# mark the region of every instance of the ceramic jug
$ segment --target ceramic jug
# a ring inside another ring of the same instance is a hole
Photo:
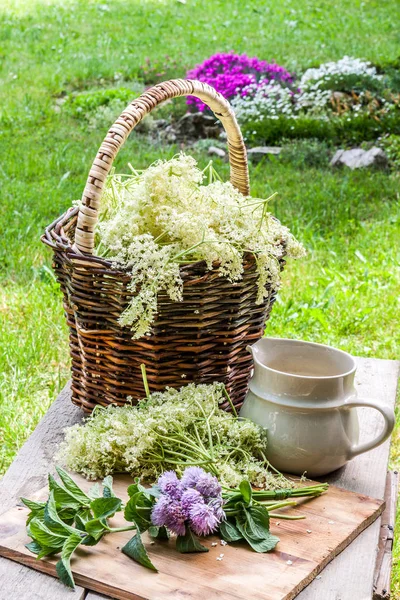
[[[253,357],[254,371],[240,416],[250,419],[267,429],[268,446],[266,455],[271,465],[281,471],[296,474],[306,473],[307,477],[321,476],[339,468],[356,456],[372,449],[384,442],[390,435],[394,426],[394,411],[370,399],[358,399],[354,383],[356,365],[352,356],[345,352],[324,345],[289,339],[265,338],[248,348]],[[384,420],[382,430],[375,439],[359,444],[359,425],[357,407],[369,407],[380,412]]]

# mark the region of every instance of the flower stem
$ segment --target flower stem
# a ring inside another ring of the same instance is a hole
[[[147,399],[148,398],[150,397],[150,391],[147,378],[145,363],[140,365],[141,370],[144,387]]]
[[[132,526],[117,528],[111,528],[107,527],[107,531],[110,533],[114,533],[128,531],[137,529],[136,525],[132,525]]]
[[[306,516],[305,515],[291,516],[293,515],[279,514],[269,513],[269,516],[272,518],[280,519],[281,520],[302,520],[306,518]]]
[[[225,385],[223,385],[223,392],[229,403],[231,407],[233,413],[236,418],[238,418],[238,414],[234,405],[229,395]]]

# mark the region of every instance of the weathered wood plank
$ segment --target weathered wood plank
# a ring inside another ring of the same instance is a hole
[[[45,484],[48,472],[53,469],[53,457],[57,446],[62,437],[62,429],[81,420],[82,412],[70,403],[70,393],[68,385],[61,393],[18,454],[16,458],[0,482],[0,513],[4,513],[16,503],[21,495],[28,497],[35,492]],[[57,580],[0,557],[0,600],[83,600],[85,590],[81,587],[77,587],[75,593],[68,589]]]
[[[373,579],[381,520],[378,519],[332,562],[320,573],[320,579],[315,580],[297,596],[297,600],[359,600],[368,600],[372,599]],[[384,498],[386,474],[389,456],[390,444],[389,440],[371,452],[359,456],[343,468],[326,478],[330,483],[377,498]],[[357,367],[356,384],[359,398],[372,398],[388,406],[394,407],[400,363],[396,361],[357,358]],[[359,409],[361,440],[369,439],[378,434],[383,423],[375,410]]]
[[[386,484],[385,495],[386,507],[381,519],[381,525],[378,548],[378,554],[375,568],[373,588],[373,600],[388,600],[390,596],[392,560],[392,556],[394,536],[394,530],[396,518],[396,511],[398,490],[399,474],[396,470],[388,473]]]

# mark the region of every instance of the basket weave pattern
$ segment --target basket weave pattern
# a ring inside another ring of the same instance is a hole
[[[232,110],[226,100],[210,87],[199,82],[176,80],[157,85],[130,104],[108,133],[96,157],[89,175],[80,208],[70,209],[47,228],[42,240],[54,250],[54,266],[64,297],[64,308],[70,332],[70,348],[72,360],[72,401],[89,413],[97,404],[124,404],[130,396],[134,402],[145,395],[140,366],[145,363],[150,391],[163,390],[165,386],[178,387],[188,382],[207,383],[223,380],[234,404],[239,408],[246,393],[252,362],[246,346],[255,342],[262,336],[275,296],[271,291],[265,302],[256,306],[257,276],[253,255],[245,255],[243,279],[234,284],[218,274],[217,266],[210,272],[204,262],[181,266],[183,302],[174,302],[164,293],[158,295],[158,313],[150,334],[133,341],[130,327],[120,327],[118,319],[133,297],[128,288],[131,278],[125,270],[113,268],[111,262],[93,255],[95,226],[103,185],[118,150],[136,124],[156,105],[167,98],[191,94],[206,101],[223,123],[227,133],[231,168],[231,181],[243,194],[248,194],[248,175],[245,147]]]

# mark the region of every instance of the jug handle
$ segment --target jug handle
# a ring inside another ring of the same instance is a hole
[[[358,400],[346,402],[345,406],[348,408],[357,407],[363,408],[364,407],[377,409],[381,413],[384,419],[384,427],[380,434],[374,439],[370,441],[352,446],[349,452],[349,460],[363,453],[375,448],[384,442],[391,434],[393,430],[395,422],[395,416],[393,410],[372,400],[366,400],[358,399]]]

